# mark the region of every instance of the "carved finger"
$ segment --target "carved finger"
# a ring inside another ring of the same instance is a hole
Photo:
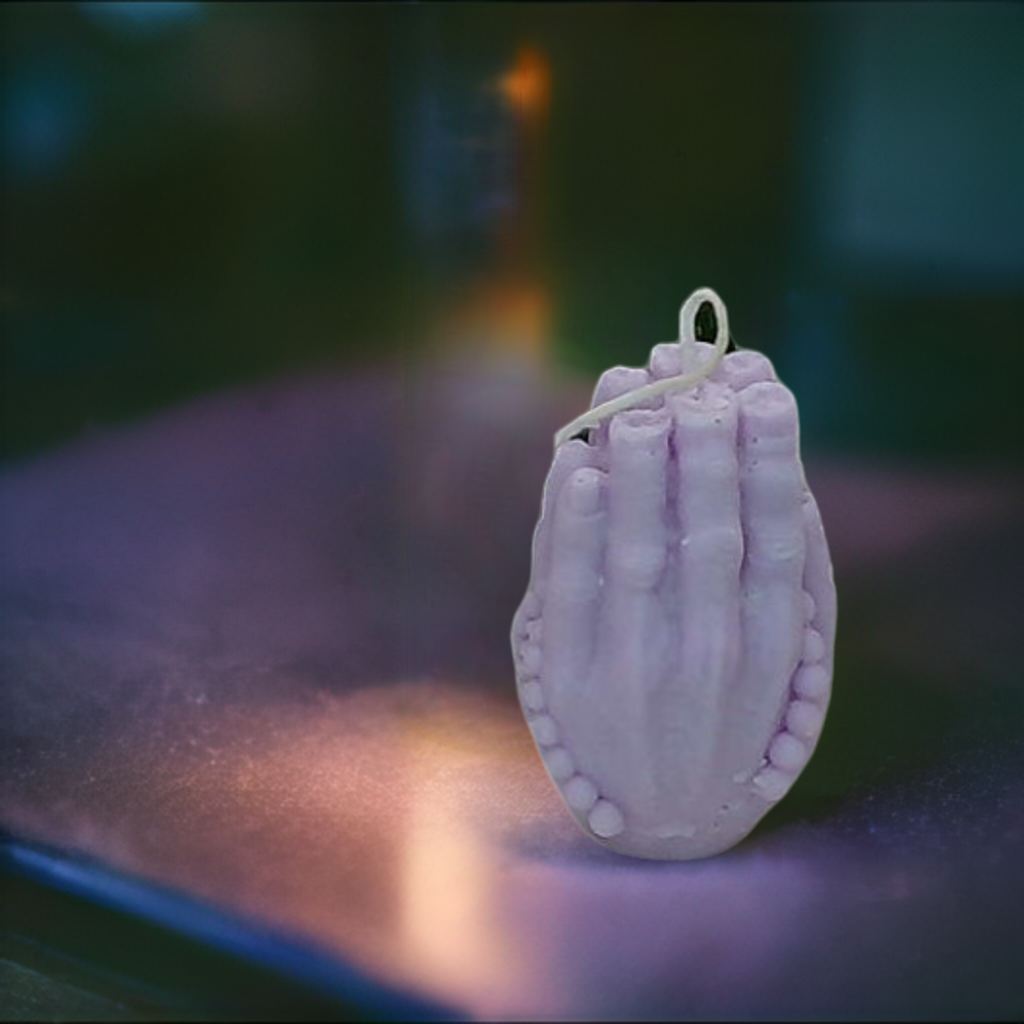
[[[769,359],[761,353],[753,350],[740,350],[727,355],[712,376],[712,379],[726,384],[735,391],[740,391],[755,383],[776,380],[774,369]]]
[[[615,709],[616,721],[608,721],[607,740],[614,748],[613,756],[620,766],[617,779],[638,807],[647,805],[653,788],[652,749],[645,740],[652,727],[650,697],[657,689],[664,666],[671,663],[667,626],[657,593],[667,563],[666,484],[671,418],[665,411],[631,411],[614,416],[609,429],[608,526],[605,597],[601,627],[604,655],[603,690],[594,696],[608,709]]]
[[[665,565],[667,540],[666,521],[666,479],[670,417],[664,412],[629,411],[615,416],[610,427],[609,450],[609,541],[608,566],[609,582],[628,591],[652,590],[660,580]]]
[[[602,472],[592,466],[575,470],[568,476],[558,496],[552,527],[552,557],[544,607],[544,677],[545,699],[556,719],[574,689],[582,686],[590,671],[598,624],[605,528],[605,480]]]
[[[723,700],[738,669],[740,622],[739,582],[743,548],[740,512],[736,442],[738,419],[738,401],[728,388],[706,385],[702,391],[675,396],[671,402],[675,418],[674,439],[679,471],[676,498],[680,531],[676,565],[679,624],[677,657],[679,682],[688,695],[688,701],[666,700],[661,713],[664,728],[673,738],[662,748],[668,752],[686,750],[685,760],[676,756],[674,772],[665,765],[665,773],[682,792],[700,789],[705,772],[712,767],[716,738],[720,733]]]
[[[543,571],[534,573],[524,605],[517,614],[516,627],[521,629],[523,616],[532,594],[539,610],[542,605],[550,566],[555,506],[566,481],[576,470],[594,465],[596,460],[595,450],[584,441],[574,440],[561,445],[557,450],[545,484],[540,521],[534,536],[533,563]]]
[[[605,371],[599,379],[594,391],[591,408],[645,386],[651,381],[646,369],[640,368],[618,366]],[[591,431],[590,441],[598,451],[603,452],[607,450],[610,423],[605,421]]]
[[[738,724],[733,736],[762,751],[772,737],[788,696],[790,680],[801,659],[804,641],[805,606],[802,586],[806,548],[802,505],[805,487],[798,455],[798,424],[796,402],[788,389],[776,382],[759,382],[739,392],[740,488],[745,548],[741,579],[741,612],[744,640],[743,665],[732,697],[730,713]],[[777,689],[766,699],[765,687]]]

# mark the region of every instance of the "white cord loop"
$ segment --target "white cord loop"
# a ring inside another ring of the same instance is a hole
[[[610,400],[584,413],[556,433],[554,441],[556,449],[582,431],[596,426],[616,413],[636,406],[648,400],[671,392],[688,390],[698,385],[714,371],[726,353],[729,338],[728,319],[725,305],[713,288],[700,288],[693,292],[683,305],[680,312],[680,333],[681,365],[685,370],[690,354],[696,354],[695,317],[703,302],[711,302],[717,318],[717,333],[711,357],[695,371],[656,381]]]

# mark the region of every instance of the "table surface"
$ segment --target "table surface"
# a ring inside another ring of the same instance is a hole
[[[1018,1017],[1024,1009],[1024,753],[1024,678],[1019,634],[1024,480],[1014,471],[810,459],[806,469],[832,545],[840,607],[833,706],[816,756],[790,794],[738,848],[701,863],[649,863],[615,856],[580,834],[546,776],[515,699],[507,629],[528,577],[530,540],[554,430],[578,411],[587,390],[524,365],[450,362],[294,377],[207,396],[138,424],[95,433],[0,473],[0,662],[5,710],[0,719],[0,826],[18,835],[89,855],[135,878],[156,882],[313,942],[378,979],[482,1017]]]

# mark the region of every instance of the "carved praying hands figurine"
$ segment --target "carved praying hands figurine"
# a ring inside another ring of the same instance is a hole
[[[789,788],[812,754],[824,721],[831,688],[836,599],[824,529],[800,464],[797,405],[764,356],[748,349],[724,355],[728,336],[726,311],[715,293],[703,288],[681,310],[681,344],[655,345],[648,369],[614,368],[597,385],[592,410],[558,434],[535,537],[530,586],[513,622],[512,643],[521,704],[550,776],[584,832],[619,852],[658,860],[710,857],[736,844]],[[695,341],[692,327],[698,308],[709,301],[717,313],[718,338],[715,346]],[[572,436],[589,426],[590,440]]]

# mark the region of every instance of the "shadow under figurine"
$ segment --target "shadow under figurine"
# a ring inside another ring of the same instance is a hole
[[[547,769],[573,816],[588,835],[619,853],[654,859],[696,859],[720,853],[738,843],[788,790],[808,761],[820,735],[830,697],[836,617],[836,593],[824,529],[800,461],[797,404],[764,355],[751,350],[728,351],[727,311],[715,291],[700,288],[680,312],[680,342],[655,345],[647,369],[615,367],[598,381],[591,410],[559,432],[534,537],[530,584],[513,621],[512,644],[520,702]],[[695,323],[711,304],[719,327],[714,345],[695,340]]]

